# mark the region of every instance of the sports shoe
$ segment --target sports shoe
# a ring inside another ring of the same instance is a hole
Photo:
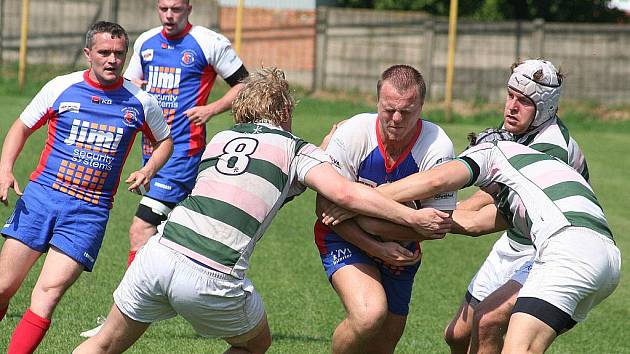
[[[106,318],[102,316],[98,316],[95,322],[99,325],[98,326],[94,328],[80,333],[80,336],[85,338],[89,338],[95,336],[100,331],[103,326],[106,319]]]

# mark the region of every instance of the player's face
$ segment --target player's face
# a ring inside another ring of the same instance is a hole
[[[377,106],[381,137],[384,141],[404,144],[408,144],[415,134],[418,120],[419,120],[423,105],[416,88],[411,88],[403,92],[398,92],[396,88],[387,81],[384,81],[380,91],[378,104]]]
[[[163,29],[168,36],[175,36],[181,33],[185,28],[188,23],[188,18],[192,9],[192,5],[189,5],[185,0],[158,0],[158,12]]]
[[[84,48],[84,53],[87,59],[91,69],[89,74],[91,79],[103,85],[107,85],[115,83],[120,77],[125,62],[126,52],[125,39],[114,37],[109,33],[96,33],[93,38],[92,44],[91,48]]]
[[[536,106],[528,97],[508,87],[507,91],[507,95],[504,112],[504,128],[511,133],[516,135],[525,133],[528,129],[536,114]]]

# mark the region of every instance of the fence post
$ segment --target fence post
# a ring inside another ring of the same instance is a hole
[[[112,22],[116,23],[118,22],[119,14],[119,0],[111,0],[110,7],[110,17]]]
[[[314,91],[325,89],[326,64],[327,42],[327,33],[328,23],[329,7],[325,6],[321,6],[316,8],[316,35],[315,58],[315,66],[313,72],[313,81],[311,90]]]
[[[544,57],[544,37],[545,33],[544,28],[545,21],[542,19],[535,19],[533,22],[534,28],[532,40],[533,46],[538,54],[539,57]]]
[[[220,20],[220,15],[221,7],[218,1],[214,0],[210,2],[210,4],[209,23],[208,27],[213,30],[219,32],[221,27]]]
[[[3,62],[3,51],[4,43],[3,45],[4,29],[4,0],[0,0],[0,66]]]
[[[425,21],[424,25],[425,29],[424,34],[424,51],[423,66],[421,70],[425,79],[427,92],[429,97],[431,93],[431,88],[433,80],[433,65],[434,45],[435,25],[435,20],[431,17],[426,20]]]

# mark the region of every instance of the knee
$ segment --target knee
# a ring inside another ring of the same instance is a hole
[[[492,335],[502,335],[506,333],[507,327],[509,321],[509,317],[497,309],[492,311],[478,311],[474,314],[473,319],[476,330],[480,339]]]
[[[9,302],[13,296],[17,291],[17,286],[6,285],[4,284],[0,284],[0,308],[4,308]]]
[[[470,340],[470,327],[466,323],[455,321],[449,323],[444,330],[443,337],[445,342],[452,348],[467,347]]]
[[[36,284],[37,285],[33,288],[31,302],[32,302],[31,306],[32,308],[34,303],[38,308],[43,308],[47,311],[51,312],[56,306],[59,302],[65,292],[66,286],[43,286]],[[45,314],[44,317],[48,317]]]
[[[376,335],[383,325],[388,313],[387,306],[382,307],[372,306],[368,306],[359,311],[355,311],[348,316],[348,320],[353,331],[361,336],[369,337],[368,336]]]

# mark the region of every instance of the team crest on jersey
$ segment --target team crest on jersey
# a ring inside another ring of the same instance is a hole
[[[185,50],[182,52],[181,63],[184,66],[189,67],[193,65],[195,60],[195,56],[194,51],[190,50]]]
[[[153,57],[153,53],[154,53],[153,49],[147,49],[143,51],[142,50],[141,54],[144,61],[152,61]]]
[[[130,127],[134,127],[138,119],[137,116],[138,116],[138,112],[135,108],[131,107],[126,107],[122,109],[123,115],[123,123],[128,126]]]
[[[80,107],[80,103],[78,102],[61,102],[59,106],[59,114],[66,112],[79,113]]]

